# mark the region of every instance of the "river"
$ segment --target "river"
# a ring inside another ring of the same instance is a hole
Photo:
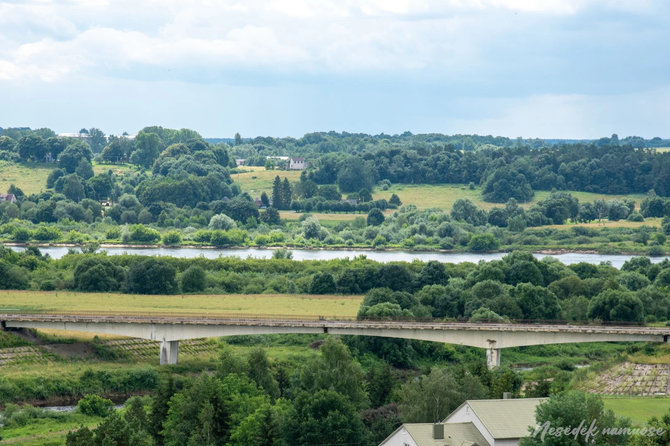
[[[457,263],[499,260],[507,253],[458,253],[436,252],[384,251],[367,250],[291,249],[294,260],[327,260],[341,258],[352,258],[363,255],[372,260],[383,263],[395,261],[410,261],[417,260],[426,261],[435,260],[445,263]],[[99,249],[111,255],[130,254],[156,256],[167,256],[183,258],[190,258],[203,257],[212,259],[220,257],[259,258],[272,258],[273,249],[258,248],[239,248],[215,249],[187,247],[183,248],[165,248],[155,247],[145,248],[107,247]],[[610,262],[614,267],[619,268],[634,255],[616,255],[585,253],[573,253],[551,254],[534,253],[536,258],[552,257],[565,264],[573,264],[583,262],[594,264],[599,264],[603,262]],[[69,247],[41,247],[40,251],[44,254],[48,254],[53,258],[60,258],[67,254]],[[667,257],[651,257],[652,264],[660,262]],[[22,251],[24,247],[11,247],[17,251]]]

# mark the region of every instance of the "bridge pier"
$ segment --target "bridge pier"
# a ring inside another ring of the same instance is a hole
[[[178,359],[179,340],[174,341],[170,341],[162,340],[160,346],[160,365],[169,364],[177,364]]]
[[[486,354],[487,366],[489,370],[493,369],[500,366],[501,360],[501,349],[489,346],[486,350]]]

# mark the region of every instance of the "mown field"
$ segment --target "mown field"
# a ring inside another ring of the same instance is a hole
[[[115,293],[86,293],[59,291],[19,291],[7,290],[0,292],[0,312],[78,313],[171,315],[250,316],[254,315],[271,316],[314,317],[322,316],[337,317],[354,317],[358,311],[362,296],[264,294],[252,295],[134,295]]]
[[[664,415],[670,413],[670,397],[626,397],[616,398],[604,397],[603,400],[606,408],[612,410],[617,416],[630,418],[634,424],[641,425],[645,425],[648,420],[653,416],[660,418]]]
[[[472,190],[466,185],[458,184],[423,185],[397,184],[391,186],[387,191],[377,190],[373,193],[373,199],[389,199],[393,193],[397,194],[403,204],[415,204],[419,209],[432,208],[439,208],[449,212],[455,201],[462,198],[470,199],[478,206],[487,210],[497,206],[503,206],[503,204],[485,202],[481,195],[481,189],[478,185]],[[612,195],[575,191],[567,191],[582,202],[589,202],[599,199],[609,200],[616,199],[630,198],[636,201],[638,205],[644,198],[645,194]],[[527,208],[549,197],[551,191],[536,191],[532,201],[519,204],[523,207]]]
[[[42,164],[17,164],[5,161],[0,161],[0,192],[5,194],[12,183],[18,187],[26,194],[40,193],[42,191],[46,190],[46,179],[51,171],[51,167],[45,167],[48,165]]]

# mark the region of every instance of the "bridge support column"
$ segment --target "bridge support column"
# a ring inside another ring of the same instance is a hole
[[[174,341],[170,341],[162,340],[160,347],[160,365],[169,364],[177,364],[178,359],[179,340]]]
[[[497,342],[489,340],[489,344],[486,349],[486,353],[487,365],[488,369],[492,369],[500,366],[501,360],[501,349],[495,347]]]

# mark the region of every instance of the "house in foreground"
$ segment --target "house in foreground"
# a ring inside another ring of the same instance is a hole
[[[469,400],[465,402],[440,423],[409,423],[401,426],[381,443],[380,446],[517,446],[521,438],[529,435],[529,428],[536,426],[535,418],[536,414],[535,409],[545,398],[526,398],[522,399]]]

